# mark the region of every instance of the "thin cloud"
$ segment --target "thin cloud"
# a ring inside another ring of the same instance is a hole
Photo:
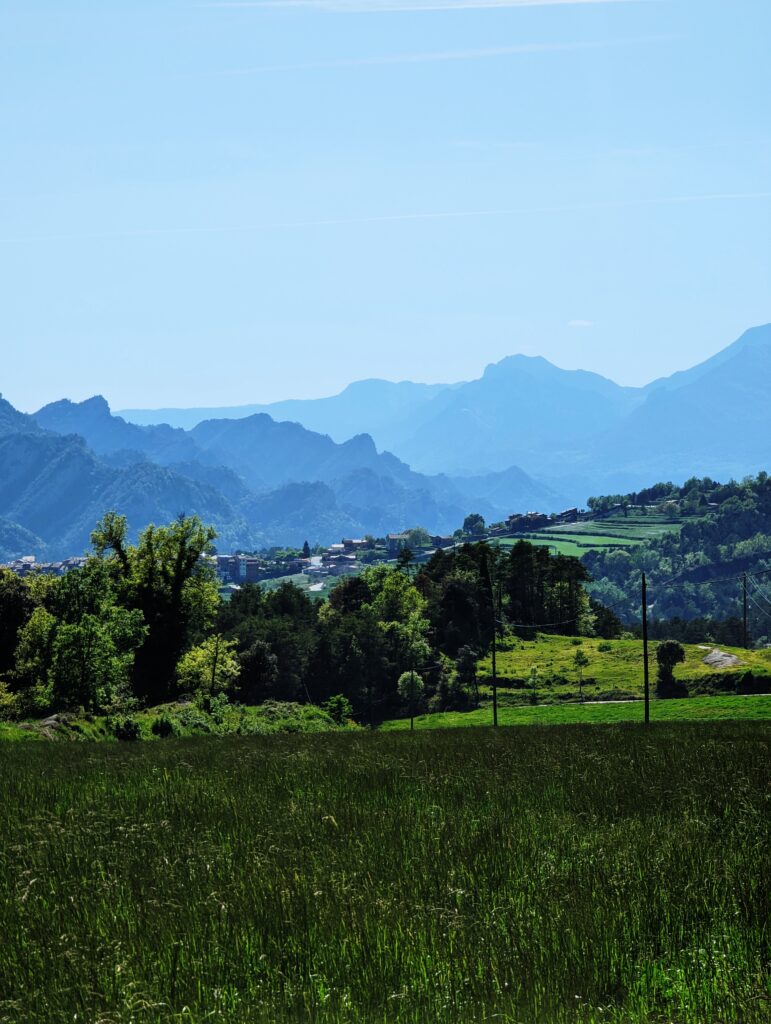
[[[248,225],[171,227],[165,228],[147,228],[128,231],[113,231],[20,236],[0,238],[1,245],[59,241],[123,239],[133,238],[225,234],[254,233],[312,228],[360,226],[407,222],[433,221],[578,213],[640,207],[725,201],[746,201],[771,199],[771,191],[757,192],[710,193],[575,204],[514,208],[482,209],[456,211],[412,212],[351,218],[335,218],[270,222]]]
[[[594,327],[594,322],[588,320],[580,319],[573,319],[568,322],[567,326],[571,328],[580,329],[588,329]]]
[[[219,77],[236,77],[269,73],[377,66],[403,65],[424,63],[486,59],[517,55],[564,52],[598,49],[610,46],[667,41],[671,40],[672,36],[654,36],[606,41],[591,41],[568,43],[523,44],[503,47],[388,55],[327,61],[265,65],[248,68],[226,70],[212,73]]]
[[[293,9],[303,9],[328,13],[404,13],[430,11],[501,9],[553,6],[612,4],[634,2],[647,2],[647,0],[413,0],[317,0],[220,0],[220,2],[204,3],[198,6],[212,8]]]

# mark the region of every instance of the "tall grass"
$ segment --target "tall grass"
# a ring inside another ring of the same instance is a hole
[[[503,726],[522,726],[605,725],[627,723],[640,723],[644,717],[644,702],[640,700],[616,702],[573,703],[527,706],[506,706],[507,694],[499,692],[498,721]],[[771,732],[771,694],[755,696],[722,696],[650,701],[650,715],[653,722],[715,721],[720,720],[766,721]],[[489,726],[492,721],[492,707],[488,700],[482,707],[466,712],[435,712],[414,717],[414,728],[420,730],[479,727]],[[384,731],[410,729],[410,719],[405,717],[386,721],[379,727]]]
[[[770,1019],[766,975],[769,947],[768,725],[762,722],[549,728],[180,740],[137,745],[9,744],[0,747],[0,1022],[119,1024],[159,1022],[476,1022],[714,1022],[750,1024]]]

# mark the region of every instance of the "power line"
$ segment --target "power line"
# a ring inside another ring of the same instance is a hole
[[[751,593],[747,593],[747,598],[752,601],[755,606],[766,615],[771,615],[771,600],[758,588],[757,584],[753,583],[753,587],[755,590],[755,596]]]
[[[765,609],[755,600],[751,593],[748,592],[747,596],[749,601],[751,602],[760,613],[762,615],[768,618],[771,618],[771,610]]]
[[[702,580],[682,579],[683,574],[682,572],[677,575],[656,585],[660,587],[683,586],[688,584],[696,586],[704,586],[717,584],[727,582],[732,582],[741,581],[746,576],[748,579],[767,575],[771,574],[771,569],[759,570],[752,573],[740,573],[736,575],[714,579]],[[698,568],[707,568],[708,567],[696,567]]]
[[[765,592],[761,588],[752,576],[747,576],[756,592],[762,597],[770,601],[771,603],[771,597]]]

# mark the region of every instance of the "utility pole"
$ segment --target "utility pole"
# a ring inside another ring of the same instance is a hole
[[[493,606],[493,625],[492,648],[492,683],[493,705],[493,727],[498,727],[497,691],[497,670],[496,663],[497,625],[495,617],[495,609]]]
[[[497,608],[496,605],[496,598],[491,578],[490,583],[490,595],[492,610],[492,623],[493,627],[492,636],[492,685],[493,707],[493,727],[497,729],[498,723],[497,682],[497,633],[498,623],[501,613],[501,584],[499,579],[498,581]]]
[[[747,573],[745,572],[742,577],[743,585],[743,645],[745,649],[748,649],[749,644],[748,629],[748,608]]]
[[[644,721],[647,726],[650,720],[649,702],[650,704],[649,687],[648,639],[647,602],[647,583],[644,571],[642,574],[642,589],[641,593],[642,605],[643,654],[644,666]]]

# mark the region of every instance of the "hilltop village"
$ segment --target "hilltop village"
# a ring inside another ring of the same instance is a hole
[[[551,526],[567,524],[594,517],[591,513],[572,508],[552,515],[535,511],[512,514],[504,521],[486,526],[483,517],[473,514],[466,517],[463,526],[450,535],[433,535],[421,527],[388,534],[384,537],[344,538],[338,543],[310,546],[307,542],[302,549],[288,548],[272,548],[256,552],[238,552],[210,556],[211,562],[224,593],[247,583],[259,583],[291,576],[306,576],[311,583],[319,583],[325,579],[357,574],[364,566],[396,559],[407,548],[417,562],[426,560],[434,551],[449,548],[458,543],[531,533]],[[23,577],[33,573],[60,576],[83,565],[86,557],[79,555],[56,561],[39,560],[35,555],[25,555],[0,565]]]

